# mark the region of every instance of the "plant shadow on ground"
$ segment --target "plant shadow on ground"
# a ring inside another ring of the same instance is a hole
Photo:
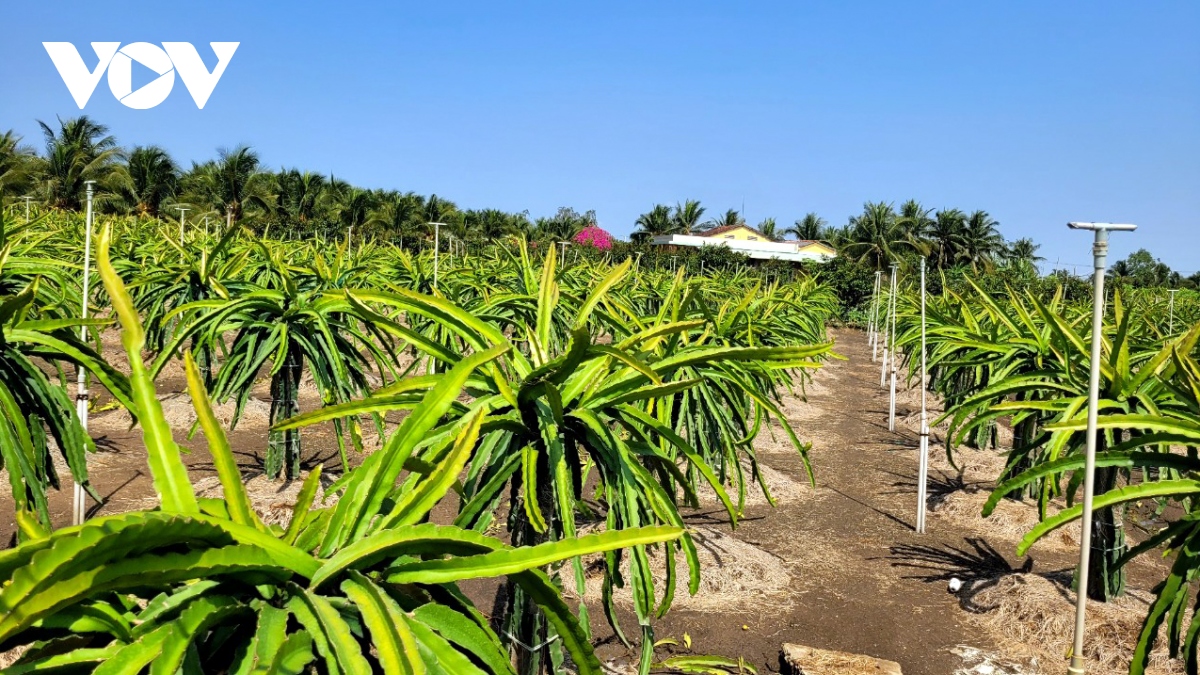
[[[984,481],[969,481],[961,474],[952,474],[942,470],[930,471],[927,477],[926,487],[928,506],[933,508],[952,494],[957,492],[974,493],[988,488],[989,484]],[[917,477],[912,474],[889,471],[884,471],[897,479],[891,486],[897,489],[884,494],[905,495],[913,495],[917,489]]]
[[[341,473],[342,469],[338,451],[334,449],[323,452],[319,451],[306,453],[307,457],[301,457],[300,468],[302,472],[309,472],[318,466],[322,466],[323,470]],[[257,450],[248,451],[236,450],[232,453],[239,458],[239,469],[245,479],[265,473],[265,457]],[[193,470],[216,473],[215,465],[210,462],[202,462],[189,465]]]
[[[987,589],[994,587],[1008,575],[1032,573],[1035,560],[1029,556],[1020,567],[1013,567],[1007,559],[982,537],[966,537],[965,546],[912,544],[901,544],[890,547],[889,559],[892,566],[914,571],[901,577],[918,580],[924,583],[947,583],[954,579],[962,581],[962,589],[956,593],[961,609],[973,613],[984,613],[996,608],[976,602],[977,596]],[[1052,582],[1062,595],[1069,598],[1072,570],[1068,568],[1039,575]]]

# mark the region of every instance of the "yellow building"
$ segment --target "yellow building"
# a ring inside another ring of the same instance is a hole
[[[717,245],[748,255],[751,259],[762,260],[772,259],[799,262],[805,261],[825,262],[837,256],[836,250],[822,242],[809,240],[775,241],[753,228],[743,224],[717,227],[690,235],[660,235],[650,238],[653,244],[666,246],[672,249],[679,246],[698,247]]]
[[[798,253],[809,253],[815,255],[830,257],[836,256],[836,250],[830,246],[819,241],[811,240],[786,240],[782,243],[792,243],[796,244]]]
[[[731,225],[719,226],[706,231],[698,232],[695,234],[698,236],[721,239],[741,241],[772,241],[756,229],[743,224],[738,225]]]

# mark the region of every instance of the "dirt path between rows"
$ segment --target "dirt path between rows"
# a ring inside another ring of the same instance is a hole
[[[948,675],[964,664],[952,650],[964,644],[990,651],[995,645],[965,620],[957,597],[948,592],[943,570],[910,567],[929,564],[926,554],[949,561],[981,546],[993,565],[1016,566],[1011,546],[974,541],[976,534],[946,529],[931,513],[926,535],[915,534],[916,435],[887,430],[887,393],[879,387],[879,367],[872,362],[864,332],[835,330],[836,351],[847,360],[832,360],[820,370],[805,402],[787,406],[788,417],[801,438],[812,442],[811,461],[816,475],[817,489],[802,485],[803,493],[786,504],[749,506],[745,518],[731,536],[776,558],[791,580],[782,594],[700,611],[675,608],[657,625],[658,636],[678,638],[687,631],[697,652],[741,657],[760,670],[777,668],[780,643],[788,642],[873,656],[899,662],[907,675]],[[807,480],[799,455],[780,442],[760,447],[760,461],[798,484]],[[726,520],[720,508],[692,514],[690,522],[707,524]],[[736,558],[721,564],[738,566]]]
[[[720,602],[680,603],[656,625],[658,639],[691,636],[693,652],[743,658],[761,672],[778,670],[780,645],[786,642],[898,661],[906,675],[1028,675],[1064,671],[1059,661],[1069,640],[1073,598],[1068,586],[1078,549],[1078,529],[1065,528],[1035,545],[1030,555],[1018,560],[1015,545],[1038,517],[1034,504],[1004,501],[990,519],[980,518],[980,507],[1005,461],[999,452],[959,448],[954,468],[946,458],[940,430],[933,431],[926,535],[915,533],[920,390],[899,383],[896,431],[888,431],[888,391],[880,386],[880,363],[874,362],[864,331],[831,330],[840,359],[830,361],[816,373],[806,401],[785,396],[783,411],[801,438],[812,443],[810,456],[817,488],[808,487],[802,459],[781,439],[761,438],[755,445],[780,504],[750,506],[736,531],[730,531],[724,511],[715,507],[690,514],[688,521],[706,535],[698,545],[711,559],[704,583]],[[1092,629],[1108,658],[1088,671],[1115,675],[1128,671],[1128,655],[1147,607],[1147,590],[1162,577],[1162,567],[1143,559],[1130,566],[1129,594],[1119,602],[1088,611]],[[1150,670],[1156,673],[1183,672],[1163,655]],[[952,577],[964,582],[959,593],[948,590]],[[614,663],[629,657],[613,645]],[[931,399],[931,421],[940,411]]]

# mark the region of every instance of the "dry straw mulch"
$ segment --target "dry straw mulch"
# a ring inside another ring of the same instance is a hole
[[[307,475],[306,471],[298,480],[288,481],[272,481],[262,474],[255,475],[245,480],[244,485],[252,506],[264,523],[280,525],[286,527],[290,521],[299,492]],[[198,498],[224,498],[223,489],[217,476],[209,476],[193,481],[193,489]],[[324,498],[324,490],[336,480],[339,476],[322,474],[314,505],[319,506]],[[156,496],[146,498],[133,508],[150,509],[157,507],[159,500]]]
[[[1021,502],[1007,499],[1000,500],[991,515],[985,518],[981,515],[983,506],[989,496],[987,491],[970,492],[955,491],[936,501],[931,507],[930,512],[953,528],[968,529],[990,538],[994,537],[1009,542],[1018,542],[1039,522],[1037,505],[1030,501]],[[1031,550],[1071,552],[1079,549],[1081,525],[1077,521],[1064,526],[1040,539]]]
[[[166,420],[173,430],[186,433],[198,419],[190,396],[182,393],[162,394],[158,396]],[[245,404],[238,423],[240,428],[267,428],[270,416],[270,403],[256,398],[249,398]],[[89,426],[102,429],[126,429],[131,427],[133,421],[129,412],[123,408],[119,408],[94,415],[89,421]],[[213,412],[222,425],[228,428],[236,410],[236,402],[231,401],[213,405]]]
[[[766,607],[789,605],[792,599],[789,589],[792,579],[791,565],[777,556],[754,545],[732,537],[727,529],[703,526],[695,528],[692,533],[701,567],[701,580],[699,592],[694,596],[688,595],[686,558],[680,552],[676,553],[677,586],[672,605],[674,609],[747,613],[759,613]],[[584,601],[600,603],[602,595],[602,561],[600,556],[587,556],[585,562],[587,574]],[[661,547],[650,551],[649,555],[656,589],[660,600],[666,573],[665,556]],[[570,595],[575,589],[569,569],[563,569],[564,585]],[[615,595],[618,603],[632,604],[630,593],[618,591]],[[628,556],[622,559],[622,575],[628,578],[629,567]]]
[[[766,465],[760,460],[758,464],[758,471],[776,505],[797,503],[815,495],[815,489],[808,483],[795,480],[783,473]],[[744,505],[748,507],[770,505],[758,480],[753,477],[749,462],[743,462],[743,473],[746,483],[745,489],[746,495]],[[705,507],[721,506],[721,503],[716,493],[706,481],[701,480],[697,490],[700,506]],[[736,508],[738,501],[737,488],[727,482],[724,487],[729,498]]]
[[[971,603],[978,612],[970,615],[970,621],[990,633],[996,643],[1005,646],[1006,656],[1027,660],[1034,672],[1056,673],[1065,671],[1065,657],[1073,634],[1075,594],[1062,584],[1068,579],[1054,580],[1032,573],[1015,573],[984,581],[973,582],[963,593],[972,593]],[[1088,603],[1085,649],[1089,672],[1093,675],[1126,675],[1135,644],[1153,596],[1147,591],[1132,590],[1112,603]],[[1184,673],[1182,662],[1167,657],[1166,635],[1163,631],[1150,660],[1148,675],[1175,675]]]

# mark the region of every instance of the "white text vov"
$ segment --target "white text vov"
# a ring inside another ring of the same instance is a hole
[[[133,42],[122,47],[120,42],[92,42],[91,46],[99,60],[95,69],[89,70],[75,46],[68,42],[42,42],[79,109],[83,110],[106,70],[110,90],[123,105],[135,109],[150,109],[163,102],[171,93],[177,72],[199,109],[203,109],[238,47],[240,42],[209,42],[217,58],[216,67],[210,73],[193,44],[185,42],[163,42],[161,46],[145,42]],[[132,89],[132,66],[135,61],[158,74],[157,78],[136,90]]]

